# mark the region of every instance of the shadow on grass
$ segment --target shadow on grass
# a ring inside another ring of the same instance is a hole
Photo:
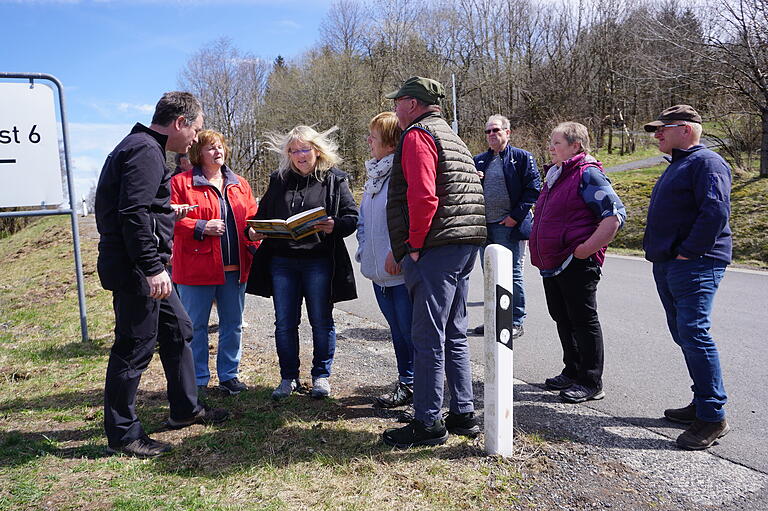
[[[265,386],[256,386],[238,396],[227,396],[213,391],[205,398],[210,406],[227,408],[231,414],[230,420],[218,426],[197,425],[177,431],[165,431],[162,424],[168,413],[165,392],[138,392],[137,411],[147,432],[153,437],[174,445],[173,452],[150,461],[151,470],[185,476],[227,477],[229,473],[253,467],[287,467],[305,463],[325,465],[345,465],[373,455],[379,462],[390,463],[429,458],[453,459],[482,455],[481,449],[465,442],[449,442],[447,446],[398,451],[383,444],[379,437],[385,428],[402,426],[393,420],[400,411],[371,408],[371,396],[391,390],[391,385],[361,387],[358,394],[340,399],[315,400],[305,394],[295,394],[283,401],[275,402],[270,398],[272,389]],[[0,466],[17,466],[29,463],[42,456],[50,455],[66,459],[98,459],[106,457],[106,441],[100,416],[89,418],[73,417],[72,428],[66,429],[67,422],[54,424],[53,428],[41,430],[38,426],[54,422],[48,419],[30,420],[30,428],[26,430],[21,426],[7,432],[0,432]],[[19,398],[4,404],[0,410],[5,412],[22,410],[43,412],[60,411],[72,413],[73,408],[102,407],[102,392],[94,390],[85,392],[67,392],[27,399]]]
[[[107,355],[110,350],[110,346],[96,341],[91,340],[87,342],[74,342],[62,345],[47,346],[31,353],[29,356],[34,360],[47,363],[76,358],[88,358]]]

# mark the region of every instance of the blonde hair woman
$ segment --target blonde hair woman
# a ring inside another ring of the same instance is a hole
[[[337,146],[330,137],[337,127],[319,133],[310,126],[298,126],[284,134],[268,133],[269,148],[280,155],[280,166],[270,177],[269,185],[260,203],[256,219],[285,219],[300,212],[322,206],[330,216],[318,225],[320,232],[298,240],[266,238],[249,228],[248,235],[251,240],[264,240],[256,254],[247,289],[248,293],[272,298],[275,310],[275,328],[276,347],[280,365],[281,381],[272,394],[273,399],[284,399],[299,387],[299,328],[301,302],[305,301],[313,336],[312,397],[321,398],[329,396],[331,368],[335,352],[336,336],[332,313],[333,303],[357,298],[351,260],[342,239],[356,231],[358,211],[349,187],[347,175],[336,167],[341,160],[337,154]]]

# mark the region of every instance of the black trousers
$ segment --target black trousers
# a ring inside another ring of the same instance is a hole
[[[556,324],[563,351],[563,361],[565,365],[562,373],[576,380],[579,384],[594,388],[602,389],[602,379],[604,355],[603,337],[597,311],[596,292],[601,273],[599,265],[591,258],[583,260],[573,258],[565,270],[556,276],[543,278],[546,301],[550,315]]]
[[[167,395],[170,405],[170,416],[176,419],[187,419],[202,409],[198,402],[193,358],[190,343],[192,336],[191,322],[175,290],[168,298],[160,300],[121,291],[113,291],[113,304],[115,315],[115,341],[111,350],[106,375],[104,411],[104,423],[109,445],[115,447],[127,444],[145,434],[135,410],[136,394],[142,374],[149,365],[157,344],[167,383]]]

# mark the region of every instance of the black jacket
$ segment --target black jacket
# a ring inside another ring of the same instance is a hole
[[[505,183],[509,195],[511,208],[511,217],[518,222],[511,233],[517,240],[529,239],[532,225],[532,218],[531,208],[535,204],[541,189],[541,179],[535,160],[532,154],[524,150],[508,145],[501,153],[502,164]],[[484,173],[493,157],[494,153],[491,149],[473,157],[477,170]]]
[[[161,273],[170,259],[173,229],[175,218],[170,205],[170,170],[166,167],[164,147],[168,137],[137,123],[128,136],[124,138],[108,156],[100,175],[95,198],[95,216],[100,237],[97,269],[102,285],[106,289],[146,294],[150,291],[145,278]]]
[[[353,267],[343,239],[356,231],[359,212],[349,188],[347,174],[333,167],[326,173],[323,183],[325,190],[325,207],[327,212],[334,220],[334,229],[331,234],[323,236],[323,243],[331,244],[328,251],[333,262],[333,271],[331,291],[331,298],[334,303],[357,298]],[[265,239],[261,244],[255,255],[246,289],[247,293],[271,298],[273,292],[270,265],[275,240]],[[260,202],[257,217],[262,219],[281,218],[276,213],[279,201],[283,201],[284,196],[292,191],[286,186],[288,182],[281,178],[277,171],[271,174],[268,188]]]

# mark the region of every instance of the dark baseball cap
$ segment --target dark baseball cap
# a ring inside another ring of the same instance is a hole
[[[408,79],[404,82],[400,89],[384,96],[388,99],[394,99],[407,96],[421,100],[429,104],[438,104],[440,99],[445,97],[445,90],[442,84],[432,79],[416,76]]]
[[[656,121],[649,122],[643,126],[646,132],[655,132],[657,128],[669,123],[669,121],[687,121],[702,124],[702,117],[697,113],[695,109],[689,105],[681,104],[666,109],[658,116]]]

